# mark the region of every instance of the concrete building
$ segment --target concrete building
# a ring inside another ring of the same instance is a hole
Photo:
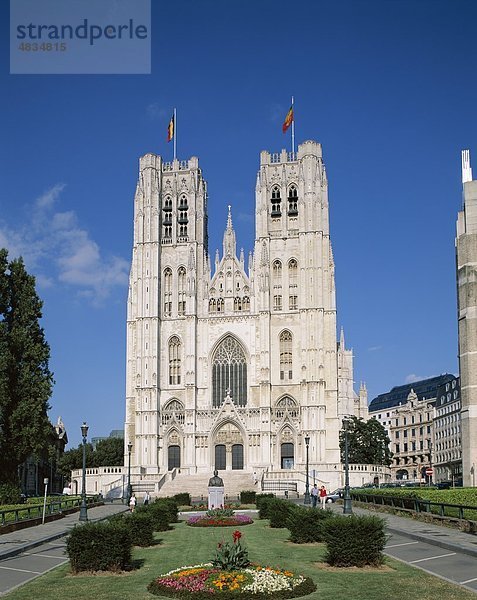
[[[461,403],[459,378],[455,378],[438,387],[435,405],[434,432],[435,447],[434,452],[434,479],[435,483],[446,481],[460,484],[462,480],[462,455],[461,432]]]
[[[209,476],[214,468],[232,473],[242,471],[272,478],[304,473],[306,458],[305,438],[309,438],[309,465],[328,486],[337,487],[342,481],[338,435],[344,415],[368,416],[366,388],[353,389],[353,355],[346,347],[343,331],[338,342],[334,266],[329,227],[328,182],[320,144],[310,140],[298,146],[298,152],[261,153],[256,183],[256,230],[254,249],[246,261],[243,249],[238,253],[231,209],[229,205],[221,256],[217,250],[212,267],[208,247],[207,185],[197,158],[166,163],[159,155],[147,154],[140,159],[139,176],[134,203],[134,236],[128,300],[125,444],[132,443],[131,465],[135,481],[156,481],[164,474],[174,470],[178,477]]]
[[[463,482],[464,486],[476,486],[477,450],[477,266],[477,181],[472,179],[472,171],[470,163],[470,151],[464,150],[462,156],[463,208],[458,214],[457,225],[456,248],[458,303],[459,368],[460,372],[461,395],[462,453]]]

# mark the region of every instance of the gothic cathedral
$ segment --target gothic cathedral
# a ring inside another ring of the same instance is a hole
[[[357,395],[353,389],[353,352],[346,349],[342,331],[338,342],[334,266],[329,230],[328,182],[320,143],[308,141],[300,145],[296,153],[262,151],[256,185],[256,229],[254,249],[246,262],[242,250],[238,256],[230,206],[224,235],[222,257],[217,253],[212,267],[208,251],[207,185],[196,157],[183,161],[164,162],[158,154],[142,156],[134,205],[134,235],[127,314],[126,443],[132,443],[132,468],[150,479],[178,467],[182,473],[210,473],[213,469],[276,473],[305,470],[305,437],[308,441],[309,465],[327,481],[338,484],[337,472],[341,469],[338,437],[343,416],[352,414],[367,418],[366,388],[362,385]]]

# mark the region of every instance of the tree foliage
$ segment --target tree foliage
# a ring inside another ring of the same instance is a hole
[[[359,464],[390,465],[392,460],[392,454],[389,448],[390,440],[383,426],[376,419],[372,418],[367,421],[354,416],[347,419],[348,441],[348,459],[351,464]],[[339,438],[341,455],[341,461],[345,462],[345,430],[341,429]]]
[[[122,466],[124,463],[124,440],[121,438],[107,438],[99,441],[94,450],[91,443],[86,443],[86,468],[105,466]],[[58,469],[65,477],[69,477],[72,470],[82,468],[83,460],[83,446],[81,442],[76,448],[73,448],[63,453],[58,462]]]
[[[50,350],[40,323],[42,315],[42,303],[36,293],[34,277],[28,274],[21,258],[8,262],[8,252],[4,249],[0,249],[0,425],[1,429],[0,444],[0,478],[3,483],[15,483],[17,479],[17,470],[30,454],[39,455],[46,450],[51,438],[51,425],[47,416],[48,402],[52,392],[53,376],[49,369]]]

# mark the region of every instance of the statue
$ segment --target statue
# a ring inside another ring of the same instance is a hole
[[[209,483],[208,484],[209,487],[223,487],[224,485],[222,478],[218,476],[218,471],[214,469],[214,476],[209,479]]]

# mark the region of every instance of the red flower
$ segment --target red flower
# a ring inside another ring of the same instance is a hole
[[[237,530],[233,532],[233,540],[234,544],[238,541],[239,541],[242,536],[242,533],[238,530]]]

